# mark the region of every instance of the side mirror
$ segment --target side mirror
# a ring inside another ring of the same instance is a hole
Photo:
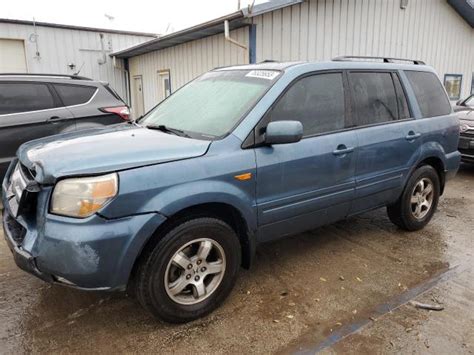
[[[461,99],[457,101],[456,104],[458,106],[460,106],[462,104],[463,100],[464,99]]]
[[[271,145],[276,144],[281,144],[294,143],[300,141],[303,135],[303,127],[300,121],[276,121],[275,122],[271,122],[267,125],[265,133],[265,144]]]

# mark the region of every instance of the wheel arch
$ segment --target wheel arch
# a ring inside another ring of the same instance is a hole
[[[241,266],[247,269],[249,269],[253,262],[255,256],[256,240],[253,232],[239,209],[227,203],[217,202],[211,202],[207,203],[203,203],[190,206],[177,211],[172,215],[152,233],[151,237],[145,242],[134,262],[128,282],[133,281],[138,266],[148,252],[151,252],[156,244],[160,241],[161,237],[178,225],[187,220],[203,217],[208,217],[220,219],[229,225],[237,234],[241,248],[241,256],[242,254]]]
[[[418,165],[416,166],[415,170],[420,167],[426,165],[432,166],[434,168],[437,173],[440,180],[440,195],[442,195],[444,191],[446,178],[445,177],[445,170],[446,172],[444,161],[438,156],[429,156],[420,161]]]

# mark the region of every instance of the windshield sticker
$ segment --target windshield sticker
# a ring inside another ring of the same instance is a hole
[[[251,71],[244,76],[249,77],[259,78],[263,79],[272,80],[278,76],[279,74],[279,72],[270,70],[253,70]]]

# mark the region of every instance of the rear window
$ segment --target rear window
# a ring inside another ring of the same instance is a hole
[[[36,83],[0,83],[0,114],[7,114],[23,112],[28,112],[46,109],[54,108],[55,106],[54,100],[52,95],[46,84]]]
[[[62,101],[65,106],[69,106],[81,104],[88,102],[91,98],[97,89],[96,87],[88,86],[71,85],[63,84],[53,84]]]
[[[443,89],[442,85],[436,75],[430,72],[406,71],[406,74],[414,91],[415,95],[423,117],[429,117],[440,116],[450,114],[451,108],[449,101]]]
[[[122,102],[124,102],[124,101],[114,89],[107,84],[104,84],[104,86],[106,89],[113,97]]]
[[[398,100],[391,73],[377,72],[353,72],[349,74],[354,108],[357,115],[357,125],[360,126],[383,123],[399,119],[398,106]]]

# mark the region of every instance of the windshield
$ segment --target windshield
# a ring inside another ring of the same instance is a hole
[[[464,104],[467,106],[472,107],[474,108],[474,95],[471,95],[465,102]]]
[[[276,80],[280,72],[267,70],[232,70],[226,71],[208,72],[185,86],[169,97],[152,110],[141,120],[139,124],[151,127],[160,127],[166,131],[183,132],[192,138],[213,139],[224,136],[232,130],[244,115],[253,107],[266,91]]]

